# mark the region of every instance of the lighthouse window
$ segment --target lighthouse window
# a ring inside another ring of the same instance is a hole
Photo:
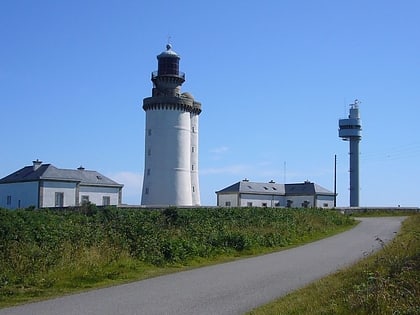
[[[195,192],[195,188],[196,187],[192,186],[192,191]]]
[[[150,176],[150,169],[147,169],[147,176]]]
[[[193,125],[192,130],[192,132],[195,133],[195,127]]]
[[[192,166],[192,170],[194,170],[194,163]]]
[[[195,148],[193,146],[192,148],[192,152],[194,153],[195,152]]]
[[[146,195],[149,194],[149,188],[147,188],[146,187],[145,192]]]
[[[148,136],[151,136],[152,132],[152,130],[150,129],[148,129]]]

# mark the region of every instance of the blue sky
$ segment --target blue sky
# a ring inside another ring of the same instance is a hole
[[[187,76],[181,91],[191,93],[202,105],[203,111],[200,116],[200,182],[202,205],[216,205],[216,191],[245,178],[255,181],[298,182],[310,180],[333,191],[334,154],[338,155],[337,176],[338,206],[349,205],[348,143],[338,139],[338,119],[347,117],[349,104],[359,98],[363,132],[360,147],[360,202],[362,206],[420,206],[420,126],[420,1],[302,1],[191,1],[46,1],[2,0],[0,4],[0,101],[1,115],[0,178],[38,159],[61,168],[76,168],[81,165],[100,172],[124,184],[123,202],[139,205],[143,173],[145,112],[141,109],[142,99],[151,95],[150,73],[157,69],[156,55],[164,50],[169,37],[174,50],[181,56],[180,68]]]

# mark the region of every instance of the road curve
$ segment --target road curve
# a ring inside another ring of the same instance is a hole
[[[0,315],[99,315],[182,314],[241,314],[296,289],[352,263],[381,247],[379,239],[386,242],[392,239],[400,227],[403,217],[385,217],[383,218],[363,218],[361,223],[351,230],[332,237],[295,248],[267,255],[177,273],[136,282],[24,305],[0,310]]]

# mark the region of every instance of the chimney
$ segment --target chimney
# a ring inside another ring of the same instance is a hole
[[[42,160],[41,162],[38,158],[36,161],[33,161],[33,170],[36,171],[42,164]]]

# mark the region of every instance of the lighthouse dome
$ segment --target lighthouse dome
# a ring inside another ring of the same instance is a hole
[[[156,57],[159,59],[162,58],[180,58],[178,54],[174,51],[172,49],[172,45],[168,44],[166,46],[166,51],[164,51]]]

